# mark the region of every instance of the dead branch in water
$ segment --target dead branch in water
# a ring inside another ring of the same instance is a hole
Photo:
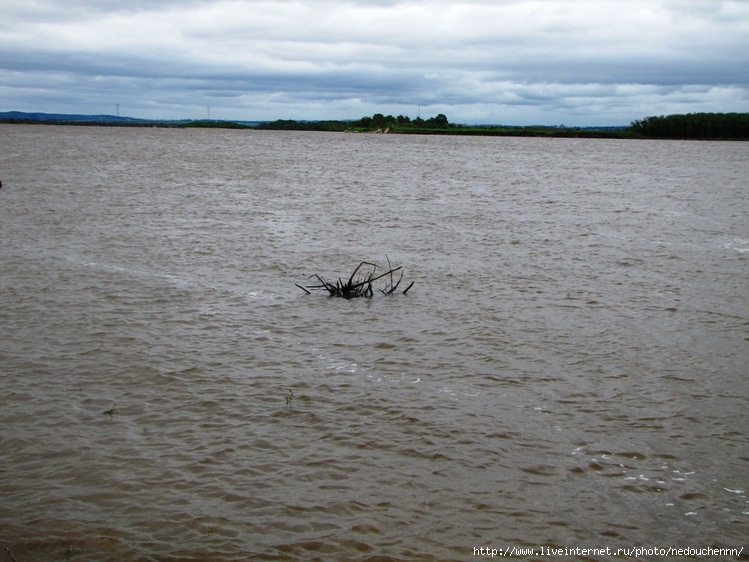
[[[18,562],[17,560],[11,551],[9,547],[5,546],[5,549],[7,553],[10,557],[13,562]]]
[[[389,276],[390,281],[383,289],[379,289],[384,295],[391,295],[395,293],[403,277],[402,266],[393,267],[386,255],[388,264],[387,269],[372,262],[362,261],[353,271],[346,282],[340,278],[334,283],[326,280],[316,273],[309,278],[316,278],[319,284],[303,286],[298,284],[295,285],[310,295],[312,290],[326,290],[330,296],[340,297],[348,299],[360,297],[372,297],[374,293],[373,282]],[[401,271],[398,281],[394,281],[394,273]],[[401,293],[405,295],[415,282],[413,282]]]

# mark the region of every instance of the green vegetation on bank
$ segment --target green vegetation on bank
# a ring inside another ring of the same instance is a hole
[[[749,140],[749,113],[694,113],[690,114],[675,114],[666,116],[650,117],[632,123],[630,129],[633,133],[650,138],[677,139],[716,139]]]
[[[467,125],[452,124],[443,113],[427,119],[378,114],[351,121],[334,120],[312,121],[278,120],[270,122],[244,122],[221,120],[200,120],[160,121],[101,115],[93,116],[50,114],[30,114],[18,112],[0,113],[0,123],[106,126],[188,128],[249,129],[310,131],[444,135],[599,138],[615,138],[622,139],[635,138],[721,140],[749,140],[749,113],[699,113],[649,117],[632,122],[629,127],[581,127],[550,126]]]
[[[576,128],[545,126],[505,126],[483,125],[472,126],[452,124],[443,113],[427,119],[419,117],[412,119],[403,115],[394,116],[378,113],[352,121],[306,121],[280,120],[259,124],[257,129],[274,130],[338,131],[365,133],[415,134],[428,135],[472,135],[476,136],[569,137],[592,138],[630,138],[634,136],[623,127]]]
[[[349,129],[355,131],[359,130],[386,129],[396,132],[405,132],[409,130],[448,130],[456,126],[450,124],[447,117],[443,114],[423,120],[420,116],[413,120],[406,116],[400,115],[396,117],[377,113],[370,117],[364,117],[359,120],[350,123]]]
[[[445,115],[440,114],[435,117],[425,120],[418,117],[414,120],[402,115],[395,116],[378,113],[371,117],[367,116],[355,121],[308,121],[278,120],[258,125],[257,129],[278,130],[340,131],[363,132],[382,132],[401,133],[427,130],[431,132],[437,130],[449,130],[452,126]]]
[[[452,124],[443,113],[425,120],[419,117],[414,119],[401,115],[395,116],[378,113],[353,121],[304,121],[282,120],[261,124],[258,128],[276,130],[299,130],[369,132],[405,134],[455,135],[537,137],[608,138],[630,139],[635,138],[726,140],[749,140],[749,113],[700,113],[651,117],[632,122],[629,127],[591,127],[587,128],[558,126],[526,126],[480,125],[472,126]]]
[[[183,122],[173,126],[184,128],[209,128],[232,129],[249,129],[254,127],[247,125],[245,125],[235,121],[224,121],[202,120],[200,121],[191,121]]]
[[[276,121],[261,123],[256,127],[257,129],[272,130],[290,130],[313,131],[342,132],[348,128],[349,123],[345,121],[306,121],[284,120],[276,120]]]

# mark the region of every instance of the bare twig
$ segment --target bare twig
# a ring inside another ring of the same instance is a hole
[[[347,281],[339,278],[333,283],[324,279],[316,273],[309,277],[317,279],[320,284],[303,286],[298,284],[295,285],[310,295],[312,290],[326,290],[330,296],[342,297],[348,299],[358,297],[370,297],[374,295],[373,283],[389,275],[390,283],[379,291],[386,295],[394,294],[403,278],[402,266],[393,267],[387,255],[388,268],[384,268],[376,263],[364,261],[360,262],[350,275]],[[399,279],[395,282],[394,273],[401,271]],[[412,282],[407,291],[414,284]]]
[[[304,287],[298,284],[294,284],[298,287],[304,291],[305,293],[310,294],[312,293],[309,291]]]
[[[7,553],[13,562],[18,562],[17,560],[11,551],[9,547],[5,546],[5,549]]]

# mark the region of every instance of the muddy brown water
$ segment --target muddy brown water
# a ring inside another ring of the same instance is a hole
[[[40,560],[470,560],[476,547],[724,547],[745,545],[749,523],[749,192],[749,143],[485,138],[1,125],[0,135],[0,542],[21,562]],[[409,294],[347,300],[299,291],[311,274],[345,278],[361,260],[387,262],[404,266],[404,281],[415,283]]]

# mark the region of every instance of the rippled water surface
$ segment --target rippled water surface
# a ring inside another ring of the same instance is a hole
[[[476,547],[746,546],[749,526],[749,143],[482,138],[3,125],[0,132],[0,542],[21,562],[48,560],[470,560]],[[409,294],[346,300],[300,290],[311,274],[346,278],[362,259],[386,264],[386,255],[414,285]]]

